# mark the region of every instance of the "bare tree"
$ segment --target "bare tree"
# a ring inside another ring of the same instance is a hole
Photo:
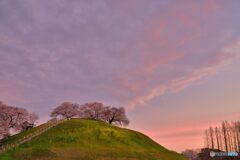
[[[125,110],[123,107],[118,108],[114,107],[108,107],[110,106],[106,107],[102,115],[102,117],[103,121],[104,121],[110,124],[122,125],[125,126],[129,124],[129,121],[126,115]]]
[[[59,106],[54,109],[50,115],[51,117],[55,118],[59,116],[62,118],[67,119],[69,119],[78,115],[79,115],[79,105],[74,103],[69,102],[65,102],[63,103]]]
[[[224,150],[224,149],[223,146],[224,148],[223,142],[223,138],[221,132],[221,128],[219,126],[218,130],[219,142],[220,146],[220,150]]]
[[[236,140],[237,142],[236,141],[237,145],[238,150],[236,151],[240,152],[240,121],[236,121],[234,125],[235,125],[236,135]]]
[[[227,120],[226,122],[225,120],[225,124],[227,129],[227,140],[229,148],[228,147],[229,151],[233,151],[234,149],[233,150],[234,146],[233,148],[232,134],[232,127]]]
[[[210,140],[208,130],[207,128],[204,133],[205,135],[205,142],[206,148],[210,148]]]
[[[237,138],[237,131],[235,126],[235,122],[232,122],[232,133],[233,141],[233,145],[234,151],[238,151],[238,147]]]
[[[215,145],[214,147],[214,131],[212,127],[210,127],[209,130],[210,144],[211,149],[214,149]]]
[[[215,127],[214,131],[212,127],[208,128],[210,129],[205,130],[205,137],[206,145],[208,148],[215,149],[223,150],[227,152],[232,151],[240,152],[240,122],[238,121],[229,123],[228,121],[223,121],[221,125],[221,129],[220,127]]]
[[[227,134],[227,130],[226,121],[222,122],[222,131],[225,148],[225,151],[228,152],[229,150],[228,141]]]
[[[220,140],[218,127],[215,127],[215,134],[217,146],[218,151],[220,148]]]

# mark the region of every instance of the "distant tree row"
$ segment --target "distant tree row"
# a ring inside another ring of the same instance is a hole
[[[118,107],[120,108],[110,106],[106,106],[101,103],[97,102],[86,103],[82,105],[75,103],[68,102],[64,102],[59,106],[54,109],[50,115],[53,119],[58,118],[62,118],[67,119],[75,117],[82,118],[98,120],[100,120],[110,124],[125,126],[129,124],[129,121],[126,115],[125,110],[123,107]]]
[[[10,135],[10,133],[11,129],[16,132],[20,131],[24,131],[30,128],[34,127],[35,124],[38,118],[38,116],[34,113],[32,113],[27,110],[23,108],[12,106],[7,105],[3,103],[0,100],[0,139],[4,138]]]
[[[50,115],[52,118],[52,120],[57,119],[68,119],[76,117],[79,118],[83,118],[90,119],[99,120],[103,121],[107,123],[121,126],[125,126],[129,124],[129,121],[126,115],[124,107],[119,107],[119,108],[111,106],[106,106],[101,103],[97,102],[86,103],[81,105],[74,103],[68,102],[64,102],[59,106],[54,109]],[[6,105],[0,101],[0,139],[7,137],[11,135],[11,131],[16,132],[21,132],[29,129],[35,126],[35,124],[38,119],[39,118],[37,114],[28,111],[27,109],[14,106]]]
[[[221,126],[217,127],[217,126],[213,128],[213,127],[208,128],[210,129],[205,130],[205,141],[206,147],[212,149],[216,149],[228,152],[231,151],[233,151],[240,152],[240,121],[233,122],[229,123],[228,121],[224,121]]]

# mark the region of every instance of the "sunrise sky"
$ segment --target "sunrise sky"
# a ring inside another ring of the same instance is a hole
[[[131,122],[129,128],[143,132],[165,147],[179,152],[187,148],[198,148],[203,146],[203,131],[210,125],[220,124],[222,120],[236,120],[240,118],[240,9],[240,1],[208,0],[195,1],[190,0],[41,0],[0,0],[0,100],[7,104],[28,108],[41,116],[40,122],[46,121],[51,110],[64,101],[83,103],[91,101],[99,101],[109,105],[125,106],[129,118]]]

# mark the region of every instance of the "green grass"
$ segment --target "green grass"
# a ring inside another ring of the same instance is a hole
[[[168,150],[155,142],[148,137],[138,132],[113,126],[99,121],[79,119],[72,119],[52,128],[46,132],[28,142],[10,150],[6,153],[0,154],[0,160],[185,160],[182,156],[174,152]],[[13,142],[26,135],[34,132],[39,128],[37,127],[9,138],[5,143]],[[45,127],[42,125],[38,127]]]
[[[0,146],[8,144],[10,144],[17,141],[17,140],[21,139],[26,136],[34,133],[38,130],[42,128],[45,128],[47,126],[47,122],[46,124],[43,124],[39,126],[23,132],[20,134],[15,135],[10,137],[10,138],[7,139],[2,141],[0,144]]]

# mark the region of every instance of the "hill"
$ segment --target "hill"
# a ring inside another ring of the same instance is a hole
[[[65,121],[49,129],[27,142],[5,152],[0,155],[0,160],[72,160],[122,160],[183,160],[184,158],[180,155],[174,152],[168,150],[152,140],[148,137],[138,132],[127,129],[121,128],[99,121],[79,119],[70,119],[72,120]],[[33,133],[47,125],[46,123],[42,125],[11,137],[4,143],[13,143],[26,136]]]

